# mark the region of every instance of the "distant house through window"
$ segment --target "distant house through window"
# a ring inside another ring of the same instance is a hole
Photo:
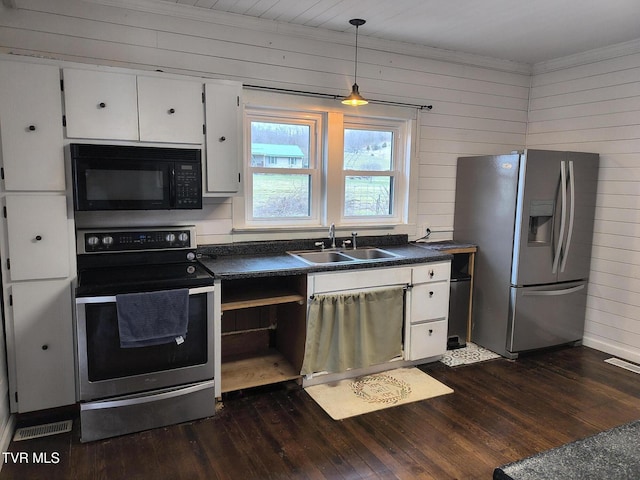
[[[264,143],[251,143],[252,166],[264,166],[284,168],[302,168],[306,156],[298,145],[262,144]]]

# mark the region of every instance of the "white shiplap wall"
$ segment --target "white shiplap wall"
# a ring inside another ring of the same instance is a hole
[[[601,157],[594,240],[588,296],[585,345],[640,363],[640,43],[602,51],[592,59],[582,58],[578,65],[571,66],[572,59],[566,59],[567,67],[558,60],[550,65],[537,65],[532,83],[527,143],[529,147],[599,152]]]

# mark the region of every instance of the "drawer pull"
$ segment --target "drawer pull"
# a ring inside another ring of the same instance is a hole
[[[175,113],[175,109],[174,108],[170,108],[168,111],[168,114],[173,114]]]
[[[430,337],[433,333],[433,329],[429,329],[428,332]]]
[[[43,344],[45,345],[41,345],[43,346],[41,347],[43,351],[49,350],[47,349],[49,348],[47,344]]]
[[[34,125],[29,125],[28,128],[29,131],[34,131],[36,130],[36,126]]]
[[[100,102],[98,106],[100,106],[98,107],[102,109],[106,108],[106,103],[104,102]]]
[[[432,278],[433,278],[435,274],[434,270],[430,270],[429,273],[429,277]]]

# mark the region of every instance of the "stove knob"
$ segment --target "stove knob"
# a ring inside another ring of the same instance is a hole
[[[169,233],[165,236],[165,240],[170,243],[174,242],[176,238],[176,235],[173,233]]]
[[[97,236],[93,235],[91,236],[89,236],[86,240],[87,245],[93,247],[97,246],[100,242],[100,240]]]
[[[191,252],[188,252],[186,257],[188,261],[193,261],[196,257],[195,253]]]
[[[107,235],[107,236],[102,237],[102,244],[106,246],[111,246],[114,242],[114,240],[112,236]]]
[[[189,239],[189,235],[185,232],[181,232],[178,237],[179,241],[183,242],[187,242]]]
[[[196,269],[195,266],[190,265],[190,266],[187,267],[186,271],[188,274],[192,274],[195,273]]]

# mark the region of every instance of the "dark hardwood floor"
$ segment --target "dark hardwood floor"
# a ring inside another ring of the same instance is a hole
[[[497,466],[640,418],[640,375],[603,362],[609,355],[584,347],[574,347],[534,354],[512,361],[500,359],[463,367],[449,368],[438,362],[422,366],[424,371],[454,389],[452,394],[335,422],[297,385],[287,385],[226,395],[222,410],[214,418],[86,444],[80,444],[77,421],[72,433],[12,443],[9,452],[41,452],[58,453],[60,460],[57,464],[18,464],[7,461],[0,472],[0,479],[235,479],[491,479],[493,470]]]

